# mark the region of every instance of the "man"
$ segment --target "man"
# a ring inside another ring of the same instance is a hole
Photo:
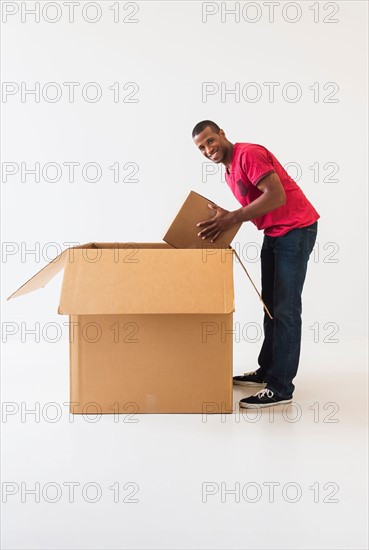
[[[316,240],[319,215],[297,184],[287,173],[272,153],[260,145],[248,143],[231,143],[218,125],[206,119],[195,126],[192,133],[193,140],[203,155],[217,164],[224,163],[226,182],[242,207],[231,212],[217,206],[211,208],[217,212],[210,220],[200,222],[198,226],[202,228],[198,235],[215,241],[219,234],[239,222],[252,221],[259,230],[264,229],[264,237],[261,254],[262,297],[273,318],[264,313],[264,340],[258,359],[259,369],[233,378],[235,384],[249,386],[261,385],[265,387],[253,396],[240,401],[240,407],[251,408],[265,407],[291,402],[294,388],[292,381],[296,375],[299,361],[301,341],[301,297],[309,257]]]

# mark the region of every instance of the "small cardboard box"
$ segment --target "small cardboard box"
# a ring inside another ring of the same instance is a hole
[[[203,239],[197,235],[205,227],[197,227],[197,223],[211,218],[216,214],[208,206],[209,203],[215,206],[214,202],[191,190],[175,218],[163,238],[164,241],[177,248],[228,248],[242,224],[242,221],[220,234],[212,244],[209,238]]]
[[[58,313],[70,316],[70,397],[72,413],[211,413],[232,412],[232,332],[234,305],[233,266],[233,249],[192,249],[176,248],[166,243],[90,243],[65,250],[14,293],[13,298],[45,286],[51,278],[64,269]]]

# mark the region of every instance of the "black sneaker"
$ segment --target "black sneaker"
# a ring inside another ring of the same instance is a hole
[[[277,405],[281,404],[292,403],[292,397],[288,399],[282,398],[276,395],[271,389],[266,388],[256,393],[254,396],[253,396],[240,400],[239,405],[243,408],[259,408]]]
[[[254,386],[266,384],[266,381],[261,379],[257,371],[253,371],[255,372],[244,373],[244,375],[234,376],[233,379],[233,383],[236,385]]]

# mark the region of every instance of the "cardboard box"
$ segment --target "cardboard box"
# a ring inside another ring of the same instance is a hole
[[[17,290],[10,299],[45,286],[51,278],[64,268],[63,279],[58,313],[70,317],[70,397],[72,413],[216,413],[232,411],[232,335],[234,304],[233,271],[233,249],[177,249],[166,243],[89,243],[66,250]]]
[[[191,191],[173,221],[163,238],[164,241],[177,248],[228,248],[242,224],[242,222],[240,222],[218,236],[212,244],[210,238],[204,239],[198,236],[199,231],[205,227],[197,227],[197,223],[211,218],[216,214],[208,206],[209,203],[215,206],[214,202],[193,191]]]

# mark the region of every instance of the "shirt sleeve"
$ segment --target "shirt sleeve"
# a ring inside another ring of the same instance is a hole
[[[275,170],[271,156],[267,149],[259,145],[252,145],[242,156],[241,163],[242,169],[247,177],[255,187],[263,178],[271,173],[275,172]]]

